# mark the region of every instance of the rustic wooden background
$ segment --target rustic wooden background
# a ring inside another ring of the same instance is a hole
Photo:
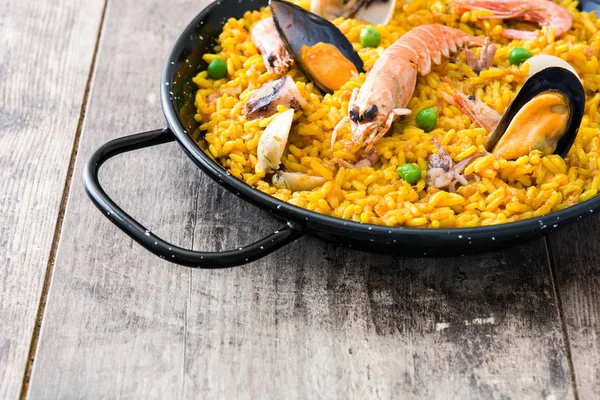
[[[396,258],[351,251],[308,237],[246,267],[217,271],[190,270],[158,259],[134,243],[97,212],[84,193],[80,180],[82,163],[92,150],[112,138],[164,126],[159,100],[159,76],[165,54],[185,24],[210,1],[204,0],[38,0],[0,0],[0,261],[0,399],[171,398],[498,398],[591,399],[600,394],[600,215],[592,217],[540,240],[492,254],[454,259]],[[212,250],[242,244],[258,232],[267,232],[279,225],[273,218],[221,189],[196,169],[175,143],[121,156],[103,169],[101,178],[112,196],[149,228],[183,246]]]

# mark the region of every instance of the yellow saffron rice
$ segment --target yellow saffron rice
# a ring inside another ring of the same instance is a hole
[[[351,134],[349,124],[342,130],[332,154],[330,144],[333,127],[346,115],[351,92],[364,81],[365,75],[353,78],[335,93],[324,95],[294,67],[289,73],[309,103],[302,111],[296,112],[287,147],[282,159],[282,170],[324,177],[328,181],[314,190],[296,192],[275,188],[267,176],[255,172],[257,148],[260,135],[273,117],[249,121],[244,117],[243,109],[251,93],[263,84],[278,79],[278,75],[267,73],[262,58],[250,40],[250,29],[258,21],[269,16],[268,8],[246,13],[242,19],[230,19],[225,26],[213,54],[206,54],[203,59],[209,63],[217,56],[227,61],[228,76],[219,80],[209,79],[205,70],[193,79],[199,89],[196,96],[197,120],[205,131],[210,154],[235,176],[249,185],[288,203],[334,217],[380,225],[436,228],[469,227],[504,223],[535,217],[565,208],[596,196],[600,187],[600,20],[593,14],[577,12],[575,0],[564,0],[557,2],[574,14],[573,28],[557,39],[552,29],[542,28],[537,40],[523,41],[506,39],[500,34],[506,23],[498,19],[478,19],[486,12],[480,11],[457,14],[442,0],[397,1],[395,17],[388,26],[376,26],[382,37],[379,48],[361,48],[359,36],[366,23],[351,19],[339,18],[333,22],[350,40],[363,60],[367,72],[386,48],[411,29],[423,24],[437,23],[458,28],[472,35],[490,36],[498,46],[493,67],[477,76],[464,62],[464,53],[460,52],[438,65],[425,77],[419,76],[415,93],[408,106],[413,112],[411,116],[401,117],[375,147],[380,160],[374,166],[357,169],[344,167],[331,161],[337,157],[355,162],[338,141],[343,138],[349,139]],[[519,45],[535,54],[555,55],[569,62],[579,73],[586,91],[585,113],[577,139],[566,160],[557,155],[543,156],[537,150],[514,161],[499,160],[490,155],[477,159],[467,167],[465,174],[477,174],[482,180],[460,188],[454,193],[430,187],[425,182],[428,158],[436,151],[432,138],[436,138],[456,162],[484,149],[489,135],[455,107],[446,103],[438,94],[448,86],[441,78],[446,78],[467,95],[474,95],[500,113],[504,112],[526,79],[528,66],[510,66],[509,51]],[[436,129],[427,134],[416,126],[415,117],[419,109],[436,106],[439,116]],[[414,187],[399,178],[395,168],[405,163],[415,163],[423,172],[422,178]],[[295,2],[305,8],[309,8],[309,0]],[[517,28],[531,24],[509,22]]]

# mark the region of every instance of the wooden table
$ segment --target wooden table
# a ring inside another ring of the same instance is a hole
[[[81,165],[94,148],[113,138],[166,125],[159,106],[159,77],[164,56],[181,29],[208,1],[0,0],[0,223],[0,398],[114,399],[119,398],[449,398],[596,398],[600,391],[600,216],[594,216],[537,241],[496,253],[453,259],[395,258],[345,250],[309,236],[246,267],[216,271],[194,270],[176,266],[151,255],[114,227],[88,200],[81,185]],[[279,226],[273,218],[221,189],[198,170],[175,143],[119,157],[104,168],[101,178],[118,202],[157,233],[184,247],[213,250],[245,244],[248,238]]]

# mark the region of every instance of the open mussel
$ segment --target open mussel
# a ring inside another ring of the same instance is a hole
[[[311,6],[310,11],[315,14],[329,20],[334,19],[339,17],[360,19],[375,25],[387,25],[392,18],[395,10],[396,0],[311,0]]]
[[[357,19],[366,21],[375,25],[387,25],[393,17],[397,0],[365,0],[363,4],[352,17]]]
[[[497,156],[510,160],[513,160],[534,150],[540,150],[544,155],[557,154],[565,158],[574,142],[583,117],[585,102],[585,96],[584,89],[578,76],[569,70],[561,67],[552,66],[541,70],[530,77],[502,116],[485,149]]]
[[[332,92],[338,89],[351,78],[363,72],[363,62],[349,41],[337,27],[330,22],[300,7],[282,0],[270,0],[270,7],[276,27],[288,51],[294,59],[296,64],[306,76],[310,78],[319,88],[326,92]]]

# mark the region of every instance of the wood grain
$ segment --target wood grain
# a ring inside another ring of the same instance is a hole
[[[159,79],[164,57],[175,38],[194,13],[202,9],[202,2],[116,1],[108,3],[92,88],[74,174],[76,180],[71,190],[39,347],[29,391],[29,398],[61,398],[76,399],[99,398],[181,398],[184,338],[184,319],[190,272],[158,259],[131,241],[98,212],[86,196],[80,182],[82,163],[93,150],[110,139],[166,125],[159,104]],[[184,247],[191,247],[195,208],[195,182],[201,174],[175,143],[117,157],[101,169],[100,180],[107,183],[107,192],[135,217],[161,235]]]
[[[17,398],[21,389],[49,256],[55,231],[67,173],[88,77],[104,0],[81,0],[32,1],[0,0],[0,134],[0,265],[0,399]]]
[[[542,243],[537,242],[504,252],[475,257],[448,259],[402,259],[350,251],[310,238],[291,246],[266,260],[232,271],[193,271],[187,310],[185,364],[185,399],[201,394],[208,398],[280,398],[284,393],[289,398],[441,398],[518,398],[572,398],[569,374]],[[243,241],[244,233],[231,229],[227,235],[200,225],[194,237],[205,237],[199,242],[217,249],[223,240]],[[232,224],[242,216],[241,212],[228,218]],[[200,204],[209,204],[211,200],[199,198]]]
[[[567,330],[571,346],[571,350],[578,390],[581,399],[589,399],[596,398],[600,392],[600,245],[598,241],[598,236],[600,232],[600,216],[596,215],[591,217],[550,236],[549,241],[558,288],[561,296]]]
[[[31,398],[332,398],[450,398],[568,398],[573,396],[544,242],[540,241],[485,256],[445,259],[403,259],[344,250],[314,238],[305,238],[249,266],[221,271],[188,270],[157,259],[127,238],[94,209],[79,184],[72,187],[30,390]],[[182,246],[213,250],[240,245],[279,226],[279,222],[217,186],[199,172],[175,144],[120,156],[104,168],[101,179],[120,205],[158,234]],[[179,31],[208,1],[179,0],[170,2],[125,0],[110,3],[76,168],[78,175],[85,157],[99,144],[123,134],[160,127],[164,123],[158,105],[158,80],[163,56]]]

